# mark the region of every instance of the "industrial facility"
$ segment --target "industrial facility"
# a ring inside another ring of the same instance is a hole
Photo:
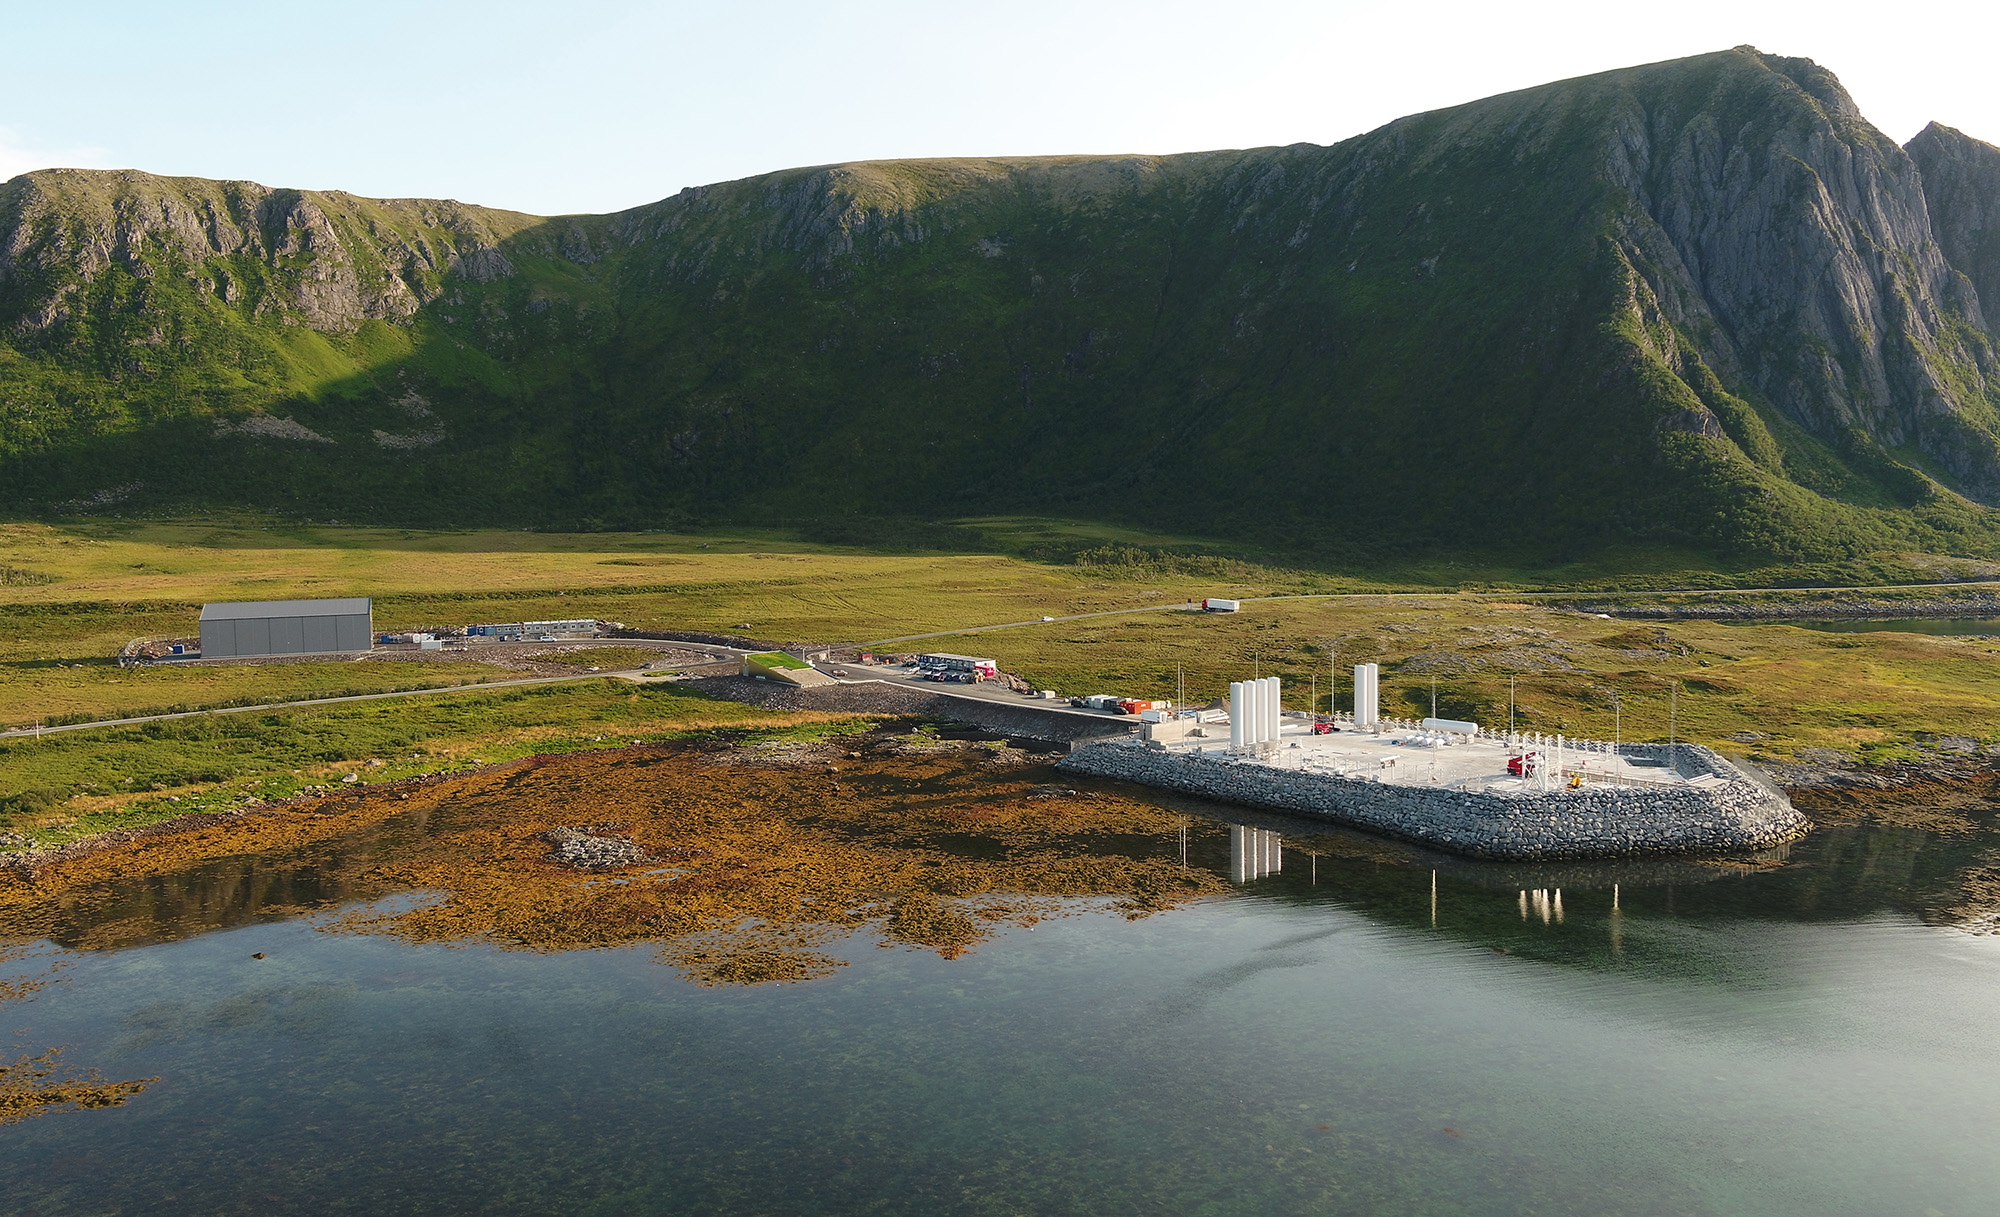
[[[555,641],[565,639],[593,637],[601,631],[603,623],[593,619],[561,620],[467,625],[464,629],[465,636],[505,642],[526,641]]]
[[[925,653],[918,656],[916,662],[920,672],[946,678],[954,678],[969,681],[998,679],[998,667],[996,661],[990,658],[947,653]]]
[[[204,659],[369,652],[372,644],[372,599],[357,598],[205,603],[200,616],[201,655]]]

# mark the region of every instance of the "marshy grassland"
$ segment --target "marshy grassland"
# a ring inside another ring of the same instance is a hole
[[[116,654],[132,638],[193,635],[204,600],[373,595],[378,629],[590,615],[642,628],[712,631],[781,642],[861,643],[1010,622],[1031,624],[885,645],[884,650],[945,649],[988,654],[1043,689],[1212,699],[1250,673],[1285,677],[1288,706],[1345,707],[1352,664],[1380,662],[1385,710],[1441,714],[1499,724],[1512,719],[1522,729],[1651,742],[1677,736],[1768,759],[1844,757],[1871,763],[1917,760],[1938,737],[1985,744],[2000,740],[2000,640],[1886,633],[1834,634],[1788,625],[1603,619],[1527,593],[1471,592],[1268,567],[1137,547],[1144,535],[1082,536],[1067,562],[994,554],[866,552],[752,532],[708,535],[370,531],[247,519],[168,522],[101,520],[74,526],[0,524],[0,724],[15,726],[487,681],[519,674],[485,664],[412,659],[121,669]],[[610,681],[226,715],[0,742],[0,829],[50,843],[199,808],[284,797],[351,772],[367,782],[546,752],[608,747],[720,728],[777,729],[791,719],[673,689]],[[1218,594],[1247,600],[1238,614],[1188,612],[1189,603]],[[610,649],[568,657],[578,669],[615,660]]]

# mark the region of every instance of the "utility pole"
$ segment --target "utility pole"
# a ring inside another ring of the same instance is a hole
[[[1616,755],[1622,755],[1622,705],[1618,693],[1614,689],[1613,694],[1614,701],[1615,751]]]
[[[1670,757],[1677,766],[1678,761],[1677,742],[1677,699],[1678,681],[1674,680],[1670,685]]]
[[[1437,716],[1437,679],[1434,675],[1431,679],[1431,716],[1434,720]]]
[[[1515,677],[1510,676],[1509,687],[1509,731],[1510,735],[1515,731]]]

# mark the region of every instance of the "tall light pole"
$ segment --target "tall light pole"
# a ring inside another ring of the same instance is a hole
[[[1515,689],[1516,677],[1510,675],[1509,694],[1509,734],[1513,734],[1515,730]]]
[[[1678,682],[1676,678],[1670,685],[1670,757],[1677,766],[1678,761],[1677,744],[1677,698]]]
[[[1613,690],[1614,706],[1615,738],[1615,753],[1622,756],[1622,704],[1618,692]]]

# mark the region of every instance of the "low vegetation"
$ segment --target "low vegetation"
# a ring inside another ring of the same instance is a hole
[[[639,685],[606,677],[582,682],[272,712],[214,715],[0,742],[0,828],[44,846],[191,813],[236,809],[342,785],[364,787],[421,775],[458,772],[525,756],[605,749],[718,729],[756,729],[768,732],[829,721],[828,715],[772,713],[693,695],[671,685]]]

